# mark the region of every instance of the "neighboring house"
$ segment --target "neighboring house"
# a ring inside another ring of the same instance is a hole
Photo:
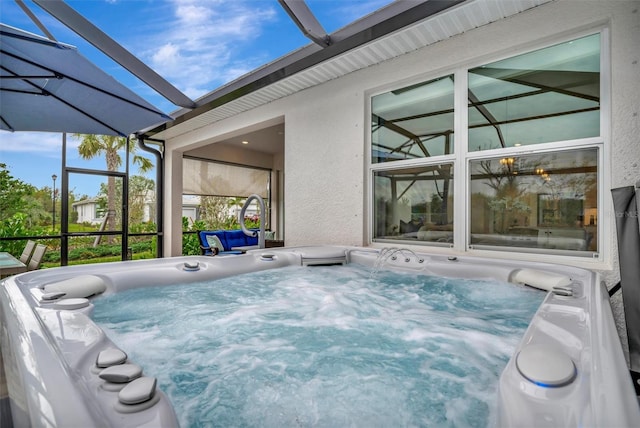
[[[72,210],[78,213],[76,223],[88,223],[96,225],[102,223],[104,216],[104,212],[98,208],[99,198],[89,198],[73,203],[72,206]],[[183,215],[192,219],[197,219],[200,203],[198,199],[194,201],[188,198],[183,198]],[[155,202],[153,192],[144,205],[144,214],[143,221],[147,222],[152,220],[152,214],[154,211]]]
[[[200,197],[195,195],[182,195],[182,217],[185,217],[189,219],[189,224],[193,224],[200,216]]]
[[[88,223],[96,225],[103,221],[103,213],[98,210],[98,198],[88,198],[72,204],[72,210],[77,213],[77,218],[76,223]],[[200,218],[200,196],[194,195],[182,195],[182,217],[187,217],[191,224]],[[147,222],[151,220],[152,214],[155,204],[153,192],[145,203],[143,221]],[[257,203],[253,202],[246,210],[245,215],[248,217],[256,216],[258,211]],[[233,206],[228,209],[229,216],[237,217],[242,206]]]
[[[188,218],[190,224],[201,218],[200,215],[201,197],[197,195],[182,195],[182,217]],[[245,217],[258,217],[258,204],[254,200],[245,211]],[[227,207],[227,216],[237,218],[242,208],[243,204],[238,204]]]
[[[98,213],[98,198],[89,198],[73,203],[72,206],[72,211],[77,213],[76,223],[80,224],[83,223],[87,223],[96,225],[102,223],[103,213]]]

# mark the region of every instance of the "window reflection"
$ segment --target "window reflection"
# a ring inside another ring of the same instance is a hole
[[[454,88],[453,75],[392,91],[372,97],[372,162],[377,163],[405,159],[426,158],[453,153],[454,100],[453,93]]]
[[[468,98],[468,105],[454,112],[454,76],[450,75],[371,97],[371,168],[374,182],[373,219],[373,240],[453,244],[453,161],[437,164],[437,157],[455,153],[454,118],[467,123],[467,141],[458,137],[457,143],[466,145],[464,165],[457,165],[469,181],[469,199],[464,203],[465,213],[458,213],[468,238],[467,243],[476,248],[592,256],[598,252],[598,154],[603,144],[600,129],[600,88],[601,34],[595,34],[509,58],[467,70],[468,86],[462,96]],[[545,145],[545,152],[534,154],[528,144],[561,143],[556,146]],[[502,157],[495,158],[495,152],[481,159],[478,151],[507,149]]]
[[[471,245],[503,246],[597,252],[597,149],[588,149],[471,161]]]
[[[374,199],[375,203],[374,214],[374,239],[391,239],[449,243],[453,243],[453,164],[448,164],[411,168],[407,168],[390,171],[380,171],[374,172]]]
[[[600,136],[600,34],[593,35],[468,70],[469,123],[469,151],[476,151]]]

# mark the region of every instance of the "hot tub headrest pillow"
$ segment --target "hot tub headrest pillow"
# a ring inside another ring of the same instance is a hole
[[[61,292],[65,293],[65,298],[86,298],[104,292],[106,289],[106,285],[100,277],[93,275],[81,275],[76,277],[60,281],[45,285],[44,290],[45,293],[57,292]]]
[[[543,290],[548,291],[552,290],[555,287],[566,287],[571,285],[572,281],[569,276],[550,272],[524,268],[526,269],[517,269],[511,273],[509,281],[516,283],[523,284]]]

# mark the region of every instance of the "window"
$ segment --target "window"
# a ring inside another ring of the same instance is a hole
[[[418,159],[453,153],[454,103],[454,88],[453,75],[384,93],[372,98],[372,162],[376,163],[407,159]]]
[[[375,171],[374,176],[374,191],[375,199],[374,216],[376,220],[374,238],[390,240],[410,240],[426,242],[453,243],[453,164],[443,164],[412,168],[405,168],[388,171]]]
[[[471,226],[471,245],[476,246],[488,245],[493,246],[534,248],[546,250],[597,251],[597,148],[478,160],[471,161],[470,169],[471,179]]]
[[[601,76],[600,72],[602,33],[597,33],[515,56],[385,92],[371,97],[371,235],[373,241],[393,241],[429,245],[449,245],[461,249],[556,253],[592,257],[599,253],[598,234],[600,171],[604,140],[601,130]],[[468,183],[459,187],[456,205],[459,212],[454,213],[454,171]],[[454,140],[454,123],[467,123],[466,133]],[[468,104],[464,110],[454,108],[455,97],[465,98]],[[464,84],[454,85],[454,76],[468,76]]]
[[[475,151],[595,137],[600,135],[599,119],[600,99],[600,35],[597,34],[471,69],[468,74],[469,110],[469,151]]]

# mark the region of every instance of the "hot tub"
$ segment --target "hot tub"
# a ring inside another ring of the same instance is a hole
[[[499,379],[496,415],[498,426],[634,426],[640,418],[640,413],[614,324],[607,293],[597,274],[586,270],[563,266],[422,254],[402,249],[377,250],[345,247],[304,247],[253,251],[241,256],[219,257],[184,257],[58,268],[26,273],[3,280],[0,292],[1,347],[8,395],[2,399],[3,409],[10,408],[14,426],[56,426],[173,427],[179,424],[171,402],[156,384],[154,373],[148,373],[127,355],[127,349],[119,349],[91,319],[93,296],[111,294],[133,288],[197,282],[279,267],[355,263],[371,267],[373,272],[383,269],[459,278],[492,279],[530,285],[547,290],[547,294]]]

